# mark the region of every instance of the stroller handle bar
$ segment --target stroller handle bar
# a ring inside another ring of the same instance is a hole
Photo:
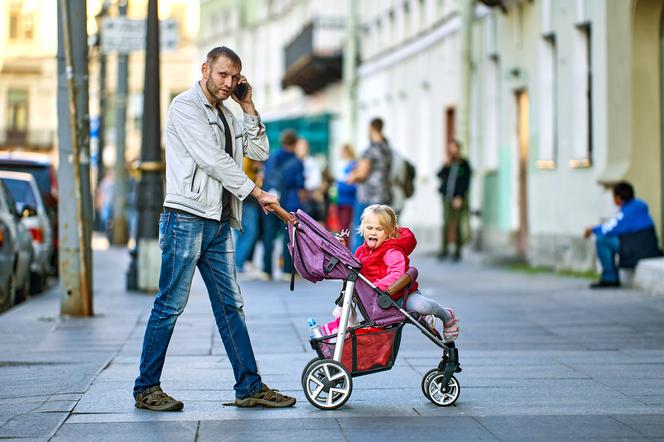
[[[409,273],[405,273],[397,280],[389,286],[386,290],[388,295],[392,296],[400,292],[407,286],[411,283],[412,279]]]
[[[284,209],[280,205],[276,203],[272,203],[267,205],[273,212],[276,215],[284,222],[294,224],[292,225],[297,225],[298,222],[295,216]]]

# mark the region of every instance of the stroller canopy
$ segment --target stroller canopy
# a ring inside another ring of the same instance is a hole
[[[316,282],[326,279],[344,279],[348,277],[349,267],[356,270],[360,269],[361,265],[348,248],[343,245],[337,238],[325,229],[302,210],[299,210],[294,214],[298,221],[297,228],[288,223],[289,242],[288,246],[293,258],[293,264],[295,268],[302,277],[312,282]]]

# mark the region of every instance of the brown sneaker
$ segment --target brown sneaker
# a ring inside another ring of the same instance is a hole
[[[181,401],[176,400],[168,395],[157,385],[149,388],[136,396],[135,407],[157,411],[179,411],[183,409],[184,405]]]
[[[292,406],[296,403],[296,399],[282,394],[276,390],[270,389],[267,385],[263,384],[261,390],[257,393],[244,399],[236,399],[235,404],[240,407],[252,407],[261,406],[271,408],[279,408]]]

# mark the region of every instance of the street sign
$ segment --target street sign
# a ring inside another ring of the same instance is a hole
[[[141,20],[131,19],[124,17],[106,17],[102,20],[101,35],[102,51],[106,54],[113,52],[121,54],[129,54],[130,52],[141,51],[145,50],[146,38],[146,20]],[[175,20],[170,19],[168,20],[160,20],[160,49],[163,51],[174,51],[177,47],[179,38],[178,25]]]

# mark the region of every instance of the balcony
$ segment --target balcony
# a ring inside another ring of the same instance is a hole
[[[345,30],[345,19],[341,17],[318,17],[304,27],[300,33],[285,49],[285,74],[282,80],[282,87],[295,86],[301,87],[306,94],[311,94],[322,89],[329,84],[342,80],[342,58]]]
[[[12,128],[0,128],[0,148],[9,149],[22,149],[51,150],[55,145],[55,131],[47,129],[37,130],[23,130]]]

